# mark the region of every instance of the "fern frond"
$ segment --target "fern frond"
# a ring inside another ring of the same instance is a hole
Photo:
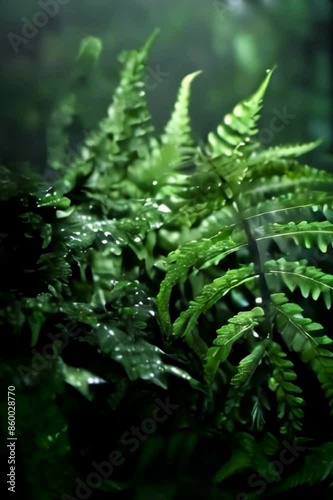
[[[146,65],[150,48],[157,35],[160,30],[155,30],[143,47],[139,50],[125,51],[120,55],[119,60],[123,65],[120,82],[114,93],[114,99],[112,104],[108,110],[108,119],[104,122],[105,132],[113,134],[116,141],[130,139],[130,134],[141,139],[146,132],[152,130],[151,126],[145,129],[143,125],[151,120],[144,97],[144,82]]]
[[[251,184],[258,185],[258,189],[263,184],[263,180],[268,178],[282,176],[292,172],[294,176],[299,173],[301,177],[301,172],[305,167],[300,163],[296,160],[286,159],[280,159],[272,161],[267,161],[263,163],[253,163],[246,173],[246,178]]]
[[[274,493],[288,492],[294,488],[306,485],[314,485],[319,484],[328,478],[333,478],[333,442],[326,442],[320,446],[310,449],[306,455],[303,464],[299,465],[296,471],[286,478],[278,485],[274,489]]]
[[[242,416],[240,409],[242,401],[251,389],[250,379],[257,369],[266,354],[266,348],[270,341],[267,338],[259,342],[255,341],[255,346],[252,350],[249,355],[242,359],[236,368],[236,374],[231,378],[223,413],[220,415],[220,423],[224,425],[229,432],[234,432],[236,421],[249,424],[249,414]],[[211,368],[206,364],[206,380],[210,382],[217,369],[216,365],[211,363],[212,358],[206,358],[211,364]],[[270,409],[266,399],[265,405],[267,409]],[[251,418],[253,425],[253,412]],[[250,345],[253,346],[253,339]],[[211,374],[208,370],[208,367],[211,371]],[[254,335],[253,327],[252,331]]]
[[[282,350],[280,345],[274,342],[271,342],[267,350],[269,359],[274,367],[273,374],[269,381],[269,388],[276,393],[278,409],[278,418],[283,419],[285,415],[288,410],[288,427],[284,424],[279,431],[282,433],[287,433],[290,429],[301,430],[302,426],[301,420],[304,415],[304,411],[299,407],[304,404],[304,400],[297,395],[302,393],[302,391],[298,386],[293,383],[297,378],[295,371],[293,369],[293,363],[286,359],[287,355]]]
[[[229,477],[240,471],[241,471],[250,467],[252,460],[252,456],[247,452],[243,450],[234,450],[232,454],[228,459],[226,463],[221,467],[215,475],[213,479],[214,483],[218,484],[222,482]]]
[[[249,382],[251,377],[260,363],[266,351],[266,341],[262,341],[255,347],[250,354],[243,359],[239,364],[237,368],[237,374],[232,377],[230,384],[237,388]]]
[[[317,245],[321,252],[326,252],[328,246],[333,244],[333,224],[327,221],[319,222],[309,222],[303,221],[298,223],[290,222],[286,224],[278,223],[268,224],[257,229],[254,232],[256,240],[259,241],[271,238],[276,238],[285,237],[292,238],[297,245],[304,245],[307,249]]]
[[[313,300],[317,300],[321,295],[323,297],[327,308],[329,309],[332,304],[333,280],[333,275],[327,274],[323,272],[319,269],[313,266],[308,266],[306,259],[299,262],[291,262],[281,257],[278,261],[269,260],[264,265],[266,276],[279,276],[292,293],[297,287],[300,288],[303,297],[308,298],[311,293]]]
[[[191,330],[195,324],[199,316],[209,309],[233,288],[239,286],[244,283],[255,278],[253,274],[254,271],[252,263],[251,265],[240,267],[239,269],[227,271],[223,276],[216,279],[205,286],[200,294],[196,297],[194,301],[191,301],[187,310],[181,313],[173,325],[173,334],[176,336],[186,336],[187,331]],[[244,315],[248,313],[240,313]]]
[[[306,194],[302,193],[296,193],[293,192],[280,195],[267,200],[257,202],[255,206],[252,206],[244,211],[242,215],[244,219],[251,219],[258,217],[269,215],[275,215],[281,212],[285,212],[292,210],[310,209],[317,212],[319,208],[324,211],[333,206],[332,196],[330,193],[316,192]],[[253,202],[255,201],[253,197]]]
[[[268,470],[269,464],[268,457],[274,455],[278,449],[278,442],[273,435],[267,433],[263,439],[259,441],[249,434],[244,432],[236,433],[235,439],[238,447],[233,451],[231,456],[226,463],[222,465],[222,466],[215,475],[213,481],[219,483],[241,470],[246,468],[258,471],[263,470]],[[279,478],[278,473],[269,471],[271,472],[267,474],[274,480]]]
[[[214,345],[220,346],[221,351],[223,351],[223,361],[227,358],[235,341],[240,339],[246,333],[253,332],[254,328],[258,325],[258,319],[264,317],[264,310],[260,307],[255,307],[250,311],[242,311],[228,320],[228,324],[223,326],[217,331],[218,337],[214,341]]]
[[[191,88],[191,84],[196,77],[202,72],[198,71],[188,75],[182,80],[173,112],[170,119],[165,128],[165,130],[161,137],[162,144],[173,144],[179,148],[193,148],[193,140],[191,136],[191,127],[189,113],[189,104]]]
[[[254,200],[263,199],[291,191],[295,192],[318,191],[333,193],[333,175],[325,171],[321,171],[306,165],[302,165],[295,161],[279,160],[271,163],[263,164],[254,169],[249,170],[246,177],[249,181],[244,187],[242,194],[250,197]]]
[[[272,301],[277,312],[276,319],[276,325],[284,340],[289,349],[299,353],[303,362],[310,363],[312,368],[315,372],[329,401],[329,405],[333,407],[333,358],[333,353],[328,350],[321,347],[323,345],[333,344],[333,340],[325,335],[320,337],[313,336],[313,332],[317,332],[323,329],[322,325],[311,320],[311,319],[303,317],[301,307],[288,301],[284,294],[272,294]],[[333,408],[330,413],[333,414]]]
[[[262,107],[262,100],[272,75],[273,71],[269,71],[266,77],[256,92],[252,96],[236,105],[232,112],[224,117],[223,123],[218,126],[217,130],[217,134],[211,132],[208,136],[208,144],[205,151],[208,157],[215,158],[222,155],[230,157],[236,153],[236,156],[242,156],[246,146],[248,148],[250,141],[250,137],[255,136],[259,130],[255,127],[260,116],[259,113]]]
[[[307,153],[317,148],[321,144],[322,140],[319,140],[308,143],[302,144],[295,144],[279,145],[271,148],[267,148],[259,152],[254,152],[249,161],[250,166],[253,165],[258,165],[267,162],[273,162],[276,160],[285,159],[290,157],[295,158]]]
[[[289,349],[300,353],[310,359],[316,356],[317,347],[323,344],[328,344],[333,343],[333,341],[326,336],[320,337],[313,337],[313,332],[317,332],[323,329],[322,325],[313,321],[309,318],[305,318],[302,314],[303,310],[299,305],[289,302],[286,296],[282,293],[276,293],[271,296],[273,304],[277,312],[276,319],[276,323],[277,327]]]
[[[234,343],[249,333],[253,333],[254,329],[258,324],[258,320],[264,316],[264,312],[262,308],[256,307],[250,311],[241,312],[228,320],[228,324],[221,327],[217,332],[218,336],[214,341],[214,347],[208,349],[206,358],[205,369],[205,375],[207,382],[211,382],[213,379],[220,363],[225,361],[229,355]]]
[[[73,66],[71,77],[71,85],[74,86],[79,82],[80,85],[82,78],[87,78],[92,72],[99,60],[103,47],[102,40],[93,36],[89,36],[84,38],[81,42],[77,57]]]
[[[133,163],[128,170],[129,178],[146,193],[154,194],[159,193],[159,197],[168,196],[178,193],[181,189],[180,185],[186,181],[186,176],[176,172],[176,168],[193,156],[195,151],[193,141],[191,135],[191,126],[188,108],[192,81],[201,73],[201,70],[186,76],[181,83],[174,109],[170,119],[165,128],[164,132],[159,140],[151,139],[148,150],[144,156]]]
[[[204,238],[192,241],[181,246],[169,254],[166,260],[166,275],[161,284],[159,293],[157,297],[157,304],[159,315],[160,325],[165,334],[171,334],[171,322],[169,312],[169,302],[172,289],[178,280],[185,279],[191,267],[196,266],[197,268],[204,267],[208,267],[213,261],[218,262],[231,253],[235,252],[247,244],[243,231],[232,235],[233,227],[227,228],[210,238]]]
[[[86,177],[90,176],[86,184],[92,189],[110,192],[118,182],[122,180],[129,164],[137,159],[145,156],[154,129],[151,122],[151,118],[145,97],[145,70],[150,47],[158,32],[157,29],[141,49],[123,52],[118,59],[123,65],[119,84],[114,93],[113,101],[108,110],[108,116],[100,122],[99,129],[90,133],[85,140],[79,156],[64,177],[63,184],[67,191],[72,189],[78,177]]]
[[[50,166],[55,170],[61,170],[66,162],[66,151],[69,144],[69,140],[67,130],[73,121],[75,114],[75,95],[71,94],[62,100],[62,101],[57,108],[51,115],[47,132],[48,161]]]
[[[138,194],[138,198],[147,195],[161,198],[165,197],[169,198],[182,190],[182,183],[186,181],[186,176],[180,174],[175,172],[176,168],[182,160],[182,154],[186,154],[178,148],[176,144],[171,143],[161,144],[156,139],[151,139],[149,147],[144,157],[132,162],[127,171],[129,180],[137,187],[141,190]]]
[[[211,200],[208,196],[206,200],[201,202],[197,200],[196,204],[193,204],[193,199],[182,203],[174,217],[173,222],[183,224],[193,229],[191,231],[191,239],[198,239],[202,237],[209,237],[219,232],[221,227],[225,227],[232,224],[235,221],[230,217],[228,217],[229,213],[224,213],[228,211],[229,207],[227,208],[225,199],[214,196],[213,195]],[[216,225],[216,230],[209,233],[207,231],[207,226],[206,222],[212,214],[218,214],[223,222]],[[183,197],[183,192],[179,194]],[[200,223],[198,227],[196,223]],[[192,228],[195,224],[196,228]]]
[[[112,105],[108,108],[108,116],[101,124],[101,134],[96,137],[97,141],[90,141],[90,145],[96,147],[102,140],[111,136],[116,144],[122,141],[127,141],[127,147],[133,152],[137,150],[139,157],[143,152],[140,147],[145,136],[152,132],[153,128],[151,124],[151,119],[144,96],[144,87],[145,69],[148,56],[148,52],[155,35],[153,35],[150,40],[141,50],[124,52],[119,59],[123,66],[120,83],[115,91]],[[115,147],[114,153],[118,152]]]
[[[228,114],[224,117],[223,123],[218,126],[216,134],[212,132],[208,134],[208,144],[202,148],[198,148],[195,160],[200,172],[213,172],[227,185],[222,187],[228,199],[231,198],[236,194],[232,191],[244,178],[248,169],[246,160],[250,153],[259,145],[250,139],[258,132],[256,125],[259,118],[259,112],[262,106],[262,100],[273,71],[268,71],[266,78],[256,92],[249,98],[236,105],[232,112]]]
[[[222,154],[213,158],[208,159],[202,151],[198,150],[195,160],[200,169],[200,177],[206,173],[214,173],[217,179],[216,184],[218,184],[222,179],[222,189],[220,189],[220,197],[224,191],[227,198],[232,198],[234,194],[230,186],[231,183],[239,183],[244,179],[248,169],[247,163],[244,158],[237,157],[233,156],[230,158]]]

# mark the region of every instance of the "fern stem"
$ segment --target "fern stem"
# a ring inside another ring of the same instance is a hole
[[[253,260],[255,273],[258,275],[258,282],[261,296],[262,300],[262,307],[264,311],[266,320],[264,323],[264,326],[267,331],[268,337],[271,338],[272,334],[271,301],[270,294],[266,279],[261,260],[260,253],[257,243],[252,233],[249,221],[242,217],[242,224],[247,240],[249,251],[251,256]],[[239,214],[242,215],[242,209],[238,200],[236,196],[234,200],[236,208]]]

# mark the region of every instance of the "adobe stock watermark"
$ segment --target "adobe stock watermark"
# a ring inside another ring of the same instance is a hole
[[[79,335],[81,331],[74,322],[69,322],[65,325],[66,335],[64,332],[60,331],[55,334],[48,333],[47,337],[51,340],[51,342],[43,346],[42,351],[38,352],[36,349],[32,349],[33,358],[31,364],[28,366],[20,364],[17,368],[18,372],[22,379],[24,380],[27,376],[36,375],[48,366],[51,360],[58,356],[59,352],[67,346],[69,342],[69,334],[73,337]],[[57,347],[54,346],[56,342]]]
[[[143,81],[143,91],[146,93],[150,92],[154,90],[166,80],[170,75],[170,73],[162,70],[160,63],[159,63],[154,66],[150,65],[146,65]],[[131,102],[129,97],[125,103],[129,104],[133,103],[133,105],[137,105],[137,96],[133,95]]]
[[[282,112],[275,108],[274,107],[272,111],[274,115],[270,120],[269,127],[266,127],[259,130],[258,137],[261,143],[266,145],[272,142],[275,135],[276,134],[281,132],[290,124],[291,120],[295,119],[297,115],[289,113],[286,106],[283,105]]]
[[[277,459],[270,462],[266,470],[260,470],[259,473],[254,473],[249,476],[247,483],[250,488],[257,488],[255,492],[257,495],[261,495],[266,491],[267,485],[277,481],[271,477],[272,473],[276,477],[282,475],[285,469],[285,466],[292,465],[302,452],[306,451],[306,448],[297,444],[295,439],[292,445],[286,441],[281,442],[284,447],[281,451]],[[251,498],[246,492],[240,492],[234,500],[249,500]]]
[[[128,447],[129,453],[134,453],[139,448],[140,444],[148,439],[149,435],[152,435],[156,431],[158,424],[165,422],[179,406],[170,402],[169,395],[163,402],[160,398],[155,400],[156,406],[153,411],[151,417],[146,418],[141,422],[140,426],[133,426],[120,437],[120,441],[123,446]],[[109,454],[106,460],[99,463],[92,462],[93,471],[88,475],[84,481],[80,478],[76,478],[76,483],[75,496],[65,493],[61,496],[61,500],[87,500],[91,495],[94,489],[98,488],[104,480],[109,479],[115,468],[125,464],[126,458],[123,453],[116,449]]]
[[[61,6],[68,4],[71,0],[38,0],[38,6],[42,9],[35,12],[31,19],[24,17],[20,18],[23,23],[20,34],[8,32],[7,37],[15,53],[18,54],[20,47],[25,45],[39,33],[40,29],[44,28],[48,24],[49,20],[57,15]]]

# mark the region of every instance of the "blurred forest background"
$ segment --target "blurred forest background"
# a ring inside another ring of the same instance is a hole
[[[69,75],[82,38],[89,35],[100,37],[103,43],[102,63],[95,69],[95,74],[78,89],[80,116],[77,125],[78,143],[84,131],[95,126],[105,114],[118,78],[118,55],[121,50],[140,47],[155,28],[159,27],[161,32],[153,48],[147,73],[146,89],[149,103],[157,129],[161,129],[169,115],[181,77],[200,68],[204,72],[194,85],[191,109],[195,134],[201,139],[239,99],[250,94],[262,79],[266,69],[277,66],[266,100],[259,138],[266,144],[305,141],[323,137],[325,141],[319,152],[315,153],[317,165],[329,168],[333,145],[332,129],[333,43],[332,25],[333,3],[329,0],[67,0],[56,0],[59,9],[36,34],[23,42],[18,39],[27,20],[31,21],[47,0],[1,0],[0,43],[0,63],[2,67],[0,115],[0,160],[8,166],[25,160],[42,172],[47,168],[46,126],[50,114],[67,91],[70,81]]]

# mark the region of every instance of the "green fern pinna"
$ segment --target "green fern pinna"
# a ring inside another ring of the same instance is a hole
[[[228,113],[205,143],[196,144],[192,137],[189,110],[191,85],[201,72],[192,73],[182,80],[172,115],[161,136],[156,136],[146,102],[144,81],[148,55],[155,33],[142,48],[121,54],[122,74],[106,118],[86,137],[75,158],[68,161],[68,132],[76,114],[75,84],[51,117],[49,129],[49,163],[57,177],[52,188],[35,192],[24,182],[17,185],[21,207],[12,211],[23,224],[25,240],[36,264],[29,291],[7,298],[7,318],[1,320],[13,334],[30,331],[31,345],[42,347],[50,323],[65,328],[69,321],[79,325],[79,336],[68,335],[67,343],[78,353],[84,344],[93,349],[95,364],[81,360],[79,375],[67,348],[57,352],[51,383],[74,385],[89,401],[93,400],[90,369],[106,381],[105,402],[113,429],[104,433],[108,451],[114,448],[125,425],[151,414],[150,396],[168,390],[173,400],[182,402],[179,414],[144,442],[137,469],[104,480],[100,489],[128,497],[131,487],[141,491],[141,498],[155,498],[162,491],[166,498],[184,498],[184,487],[191,498],[249,499],[263,497],[280,498],[289,490],[301,493],[303,487],[310,487],[323,498],[332,498],[333,462],[332,416],[333,412],[333,339],[323,307],[330,309],[333,285],[329,252],[333,242],[332,203],[333,175],[299,162],[298,157],[315,149],[320,142],[263,148],[258,141],[258,124],[263,98],[274,71],[268,71],[258,90]],[[68,456],[68,428],[62,423],[57,450],[23,433],[23,460],[29,464],[31,449],[36,455]],[[96,60],[101,52],[100,42],[91,37],[83,42],[74,75],[86,50]],[[83,470],[95,459],[93,442],[80,437],[78,455],[87,457]],[[11,206],[15,206],[12,180],[0,185]],[[38,376],[27,369],[18,370],[27,385]],[[24,276],[32,276],[30,260],[21,259]],[[51,498],[40,494],[41,485],[33,484],[34,498]],[[50,413],[56,399],[48,392],[46,405]],[[7,259],[13,258],[5,240],[1,249]],[[150,480],[149,495],[139,477]],[[41,433],[53,434],[46,422]],[[124,425],[118,428],[114,423],[120,415]],[[158,476],[162,490],[153,481]],[[172,473],[173,483],[165,484]],[[282,460],[286,453],[294,459]]]

